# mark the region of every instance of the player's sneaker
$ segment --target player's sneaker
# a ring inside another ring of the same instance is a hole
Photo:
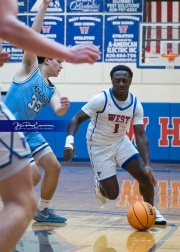
[[[156,219],[155,224],[160,225],[166,225],[166,220],[155,207],[154,207],[156,214]]]
[[[39,210],[38,209],[33,219],[38,222],[49,222],[60,223],[64,223],[67,219],[64,217],[60,216],[56,214],[55,214],[53,210],[48,208],[45,208],[45,209],[41,211]]]
[[[96,177],[94,177],[95,187],[95,191],[97,199],[99,199],[103,205],[104,204],[106,203],[106,199],[101,193],[99,187],[99,182]]]

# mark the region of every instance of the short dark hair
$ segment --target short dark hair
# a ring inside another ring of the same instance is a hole
[[[123,65],[118,65],[113,68],[112,69],[110,73],[110,76],[112,80],[113,73],[117,71],[127,71],[132,79],[133,75],[133,73],[131,69],[127,66]]]
[[[44,62],[45,58],[46,57],[37,56],[38,64],[42,64]]]
[[[38,64],[42,64],[44,61],[46,57],[37,56],[38,62]],[[47,58],[50,60],[52,60],[52,58]]]

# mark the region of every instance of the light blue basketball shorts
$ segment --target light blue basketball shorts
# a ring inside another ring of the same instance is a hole
[[[52,152],[52,150],[49,144],[39,132],[24,132],[26,139],[29,145],[31,150],[30,163],[32,165],[36,163],[38,164],[39,159],[46,154],[50,152]]]

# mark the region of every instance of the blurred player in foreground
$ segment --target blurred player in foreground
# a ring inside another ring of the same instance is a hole
[[[0,132],[0,194],[3,205],[0,214],[0,251],[6,252],[10,252],[24,233],[26,229],[33,217],[37,208],[37,202],[33,188],[32,173],[30,168],[29,161],[30,150],[28,145],[23,134],[16,132]],[[0,116],[1,126],[9,120],[16,120],[12,114],[0,99]],[[0,48],[0,67],[9,60],[9,55],[5,52],[1,52]]]
[[[88,152],[95,175],[95,190],[97,198],[103,203],[105,203],[107,199],[113,200],[117,198],[119,194],[119,187],[116,172],[116,166],[121,167],[131,174],[139,183],[139,190],[144,200],[152,205],[154,204],[154,186],[156,185],[156,181],[152,172],[149,151],[149,144],[144,127],[143,118],[143,107],[137,98],[132,94],[129,91],[133,76],[133,72],[129,67],[122,65],[117,65],[111,70],[110,75],[112,83],[112,88],[107,89],[96,95],[86,104],[82,108],[71,120],[68,126],[66,142],[64,150],[64,159],[70,162],[74,153],[75,155],[74,137],[81,123],[90,118],[92,119],[88,126],[86,138],[87,138],[87,142]],[[133,125],[135,137],[138,151],[134,146],[125,133],[128,131],[131,121]],[[156,224],[164,225],[166,222],[165,218],[156,209]]]
[[[22,61],[21,67],[16,73],[14,77],[5,99],[5,103],[8,108],[14,115],[17,120],[33,120],[44,107],[49,104],[55,113],[59,116],[63,116],[67,111],[70,104],[67,97],[61,97],[59,91],[49,79],[49,77],[57,77],[62,69],[62,60],[58,60],[50,58],[38,57],[34,54],[25,52]],[[35,186],[40,182],[41,176],[38,166],[42,167],[44,170],[44,176],[41,185],[40,199],[37,212],[34,217],[34,220],[41,222],[65,222],[66,218],[56,214],[53,210],[49,208],[50,201],[54,194],[57,187],[61,166],[51,148],[47,142],[39,132],[24,132],[27,141],[30,147],[32,156],[31,157],[31,167],[33,174],[33,181]],[[49,4],[53,0],[43,0],[42,4],[34,20],[32,27],[36,32],[40,32],[45,14]]]
[[[0,66],[1,68],[4,64],[4,63],[8,62],[10,58],[8,53],[3,51],[0,51]],[[0,43],[1,45],[1,41],[0,39]],[[0,50],[2,50],[1,48]]]

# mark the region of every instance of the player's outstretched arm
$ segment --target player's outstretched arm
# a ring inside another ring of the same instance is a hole
[[[76,133],[77,132],[80,125],[82,123],[88,119],[90,118],[84,111],[80,110],[77,114],[73,116],[73,117],[70,121],[67,128],[67,135],[64,150],[64,159],[67,161],[71,161],[73,154],[76,158],[76,152],[74,142],[74,137]]]
[[[48,7],[49,5],[52,1],[53,0],[42,0],[42,4],[41,4],[37,14],[34,19],[32,26],[32,29],[38,32],[39,33],[40,33],[42,26],[43,21]]]
[[[92,44],[88,43],[84,43],[74,47],[69,48],[63,45],[50,40],[41,35],[37,33],[32,29],[25,25],[17,19],[17,1],[13,0],[0,0],[0,36],[3,40],[8,41],[17,47],[21,48],[25,51],[28,51],[37,55],[47,57],[58,59],[63,59],[67,61],[75,64],[82,63],[88,63],[92,64],[98,59],[99,55],[99,51],[97,47]]]
[[[25,51],[22,60],[22,64],[20,68],[14,77],[17,79],[20,77],[29,75],[30,74],[35,71],[36,68],[37,70],[38,64],[37,56],[36,54]],[[32,25],[32,29],[38,33],[40,33],[45,15],[50,2],[52,2],[52,0],[42,0],[42,3],[35,17]]]

